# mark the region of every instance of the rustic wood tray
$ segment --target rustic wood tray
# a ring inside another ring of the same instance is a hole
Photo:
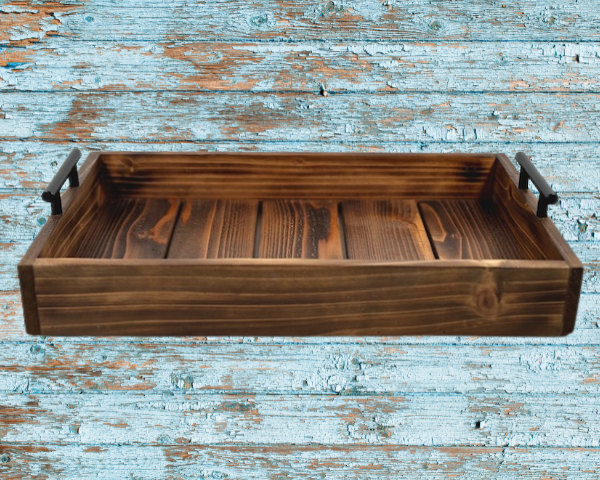
[[[79,151],[72,153],[42,196],[52,203],[53,213],[18,266],[27,333],[47,335],[466,335],[563,336],[574,330],[583,267],[546,214],[548,204],[556,201],[556,195],[523,153],[517,155],[522,177],[504,154],[163,153],[97,152],[89,155],[77,177]],[[539,203],[527,186],[531,179],[540,192]],[[68,177],[71,183],[61,203],[60,190]]]

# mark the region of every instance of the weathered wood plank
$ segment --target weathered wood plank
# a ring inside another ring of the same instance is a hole
[[[590,476],[599,473],[600,453],[597,448],[475,447],[405,447],[381,445],[339,446],[306,446],[272,445],[266,446],[226,445],[222,446],[170,445],[99,445],[91,446],[44,443],[44,445],[7,445],[0,447],[3,462],[0,466],[0,474],[38,478],[40,465],[44,465],[44,475],[68,480],[108,475],[114,480],[169,478],[197,479],[199,474],[206,478],[225,478],[233,480],[287,478],[292,471],[295,478],[356,479],[374,478],[398,479],[398,472],[402,472],[402,477],[410,480],[423,478],[425,471],[427,480],[445,480],[449,477],[459,480],[511,480],[517,477],[525,479],[555,478],[575,480],[590,480]]]
[[[258,253],[257,258],[293,258],[316,259],[343,259],[342,242],[339,225],[337,202],[333,201],[306,201],[270,200],[262,202],[262,215],[260,226]]]
[[[82,140],[129,141],[274,141],[370,142],[377,141],[446,142],[451,143],[476,142],[596,142],[600,141],[600,130],[594,126],[600,121],[600,109],[596,108],[600,94],[569,93],[561,94],[530,93],[526,94],[473,93],[411,93],[373,94],[366,97],[362,94],[321,95],[314,93],[228,93],[219,95],[193,92],[120,92],[116,93],[90,92],[81,93],[59,92],[33,96],[28,93],[2,93],[0,97],[4,118],[0,119],[0,140],[41,139],[52,141]]]
[[[591,92],[600,90],[600,45],[596,43],[463,42],[459,43],[436,42],[418,43],[413,42],[339,43],[322,42],[266,43],[259,42],[227,43],[173,41],[157,43],[123,41],[119,42],[79,41],[52,37],[26,47],[9,47],[0,54],[0,90],[43,91],[70,90],[88,91],[99,90],[187,90],[272,92],[293,90],[319,92],[322,84],[329,92],[350,91],[467,91],[471,92],[500,91],[524,91]]]
[[[82,150],[84,158],[89,152],[98,150],[157,151],[187,152],[192,151],[214,151],[297,152],[301,151],[330,152],[408,152],[449,153],[456,152],[475,153],[496,152],[505,153],[512,159],[518,150],[527,153],[540,171],[556,191],[562,194],[570,192],[595,193],[600,190],[600,143],[537,143],[533,144],[516,142],[510,144],[502,143],[480,143],[464,142],[459,145],[437,141],[425,142],[387,142],[349,143],[342,141],[331,143],[319,141],[295,142],[271,142],[261,141],[257,143],[231,142],[143,142],[133,143],[127,140],[112,142],[100,142],[92,140],[78,140],[75,144],[70,142],[46,142],[33,140],[0,142],[0,193],[21,189],[38,189],[31,193],[37,195],[50,181],[61,163],[75,145]],[[557,207],[551,205],[550,212],[554,211]]]
[[[357,345],[354,339],[330,338],[326,341],[288,338],[286,344],[275,338],[247,339],[234,343],[226,338],[208,339],[204,342],[166,339],[148,341],[144,339],[112,343],[105,339],[79,339],[76,344],[59,338],[21,343],[5,342],[0,354],[0,391],[6,394],[13,392],[36,396],[47,395],[90,393],[108,395],[129,392],[150,394],[179,392],[199,396],[223,393],[241,395],[328,395],[377,397],[408,392],[445,395],[503,395],[507,394],[546,395],[600,395],[600,348],[592,343],[599,338],[590,325],[582,333],[577,347],[564,344],[547,345],[537,338],[530,343],[487,344],[481,339],[465,339],[454,345],[446,338],[447,345],[431,345],[437,337],[421,339],[419,344],[409,344],[415,340],[404,338],[371,338],[368,343]]]
[[[372,397],[261,395],[212,395],[162,394],[76,395],[58,393],[51,395],[34,395],[10,394],[3,397],[1,406],[6,414],[0,417],[0,433],[3,443],[26,444],[36,442],[62,443],[83,445],[140,444],[172,445],[176,443],[200,445],[228,444],[265,445],[287,444],[435,446],[487,446],[600,447],[600,417],[597,395],[554,396],[550,395],[539,396],[514,394],[487,396],[419,395],[413,394]]]
[[[8,21],[0,39],[4,43],[21,44],[39,41],[48,36],[60,35],[72,39],[124,41],[132,39],[154,41],[187,39],[204,40],[317,40],[365,40],[369,41],[394,40],[514,40],[587,41],[599,38],[598,15],[594,2],[563,1],[559,9],[551,1],[508,3],[482,3],[475,0],[431,3],[421,0],[397,3],[372,0],[356,3],[327,2],[318,0],[263,0],[256,3],[207,1],[199,7],[180,0],[165,5],[159,2],[122,1],[117,4],[103,0],[74,3],[63,0],[55,0],[30,6],[6,5],[1,11],[8,14]]]

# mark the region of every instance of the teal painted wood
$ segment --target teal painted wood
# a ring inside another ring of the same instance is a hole
[[[436,446],[543,447],[600,447],[600,426],[597,395],[541,395],[510,393],[503,395],[479,395],[415,394],[372,396],[245,395],[140,394],[74,394],[62,392],[50,395],[38,394],[33,399],[26,395],[10,394],[3,396],[4,409],[20,417],[18,422],[6,417],[0,419],[4,443],[24,444],[38,442],[92,445],[122,444],[135,445],[164,445],[187,444],[214,445],[231,444],[256,445],[279,445],[284,444]]]
[[[224,395],[153,394],[145,395],[127,393],[90,395],[64,392],[51,395],[36,395],[34,399],[22,394],[8,394],[3,398],[4,408],[19,416],[20,422],[5,417],[0,419],[4,443],[19,444],[42,442],[82,445],[172,445],[176,444],[215,445],[237,444],[250,445],[279,445],[284,444],[436,446],[543,447],[600,447],[600,423],[597,418],[598,399],[596,395],[539,395],[513,393],[502,395],[420,395],[416,394],[371,396]]]
[[[116,480],[169,478],[186,479],[224,479],[239,480],[273,478],[340,479],[397,479],[401,475],[405,478],[426,478],[436,480],[456,479],[503,480],[548,478],[582,480],[589,480],[600,462],[600,451],[592,448],[481,447],[407,447],[372,445],[358,446],[212,446],[208,448],[191,445],[160,446],[156,445],[107,445],[97,446],[50,444],[46,442],[44,446],[22,447],[8,447],[0,465],[0,473],[19,472],[31,479],[40,474],[42,464],[44,474],[50,476],[54,474],[62,479],[101,478]]]
[[[75,90],[80,91],[146,90],[243,91],[264,92],[287,91],[306,91],[319,92],[322,84],[331,92],[422,91],[467,91],[471,92],[516,91],[597,92],[600,86],[600,49],[596,44],[508,42],[464,43],[368,42],[354,43],[305,42],[283,43],[170,42],[162,43],[136,42],[73,42],[63,38],[51,38],[41,45],[33,44],[25,47],[9,47],[1,54],[7,66],[0,70],[0,90],[35,91]]]
[[[600,94],[578,93],[552,94],[542,93],[400,93],[376,94],[353,93],[323,96],[317,93],[225,93],[221,94],[190,92],[87,92],[83,93],[55,92],[38,95],[19,93],[0,93],[4,118],[0,120],[0,140],[37,139],[52,141],[76,141],[93,139],[108,141],[205,141],[220,142],[236,140],[246,142],[275,141],[309,141],[363,143],[381,141],[392,142],[405,141],[462,143],[467,142],[600,142],[600,130],[595,125],[600,122]]]
[[[350,339],[305,339],[300,342],[274,338],[257,340],[213,339],[172,342],[167,339],[146,342],[134,339],[121,342],[80,339],[64,342],[57,338],[43,341],[3,341],[4,349],[0,358],[4,368],[0,375],[0,392],[33,395],[67,393],[90,394],[125,393],[145,394],[162,393],[183,393],[200,396],[219,393],[241,395],[364,396],[380,397],[391,394],[435,394],[504,395],[508,394],[557,395],[600,395],[600,353],[595,349],[584,349],[581,335],[579,345],[548,341],[542,344],[506,341],[502,339],[448,339],[444,337],[376,339],[358,345]],[[597,324],[582,325],[582,332],[598,343]],[[36,368],[23,371],[24,363]]]
[[[570,0],[502,2],[413,0],[216,2],[85,1],[56,0],[51,2],[3,3],[0,7],[0,370],[0,476],[8,478],[394,478],[448,478],[475,479],[552,478],[587,479],[600,477],[600,271],[600,149],[599,124],[600,3]],[[50,213],[38,195],[74,145],[84,150],[223,151],[388,151],[528,153],[562,199],[549,213],[585,265],[584,291],[574,334],[564,338],[370,337],[362,338],[73,338],[29,337],[24,332],[15,265]]]
[[[56,34],[72,39],[124,41],[129,40],[253,40],[257,38],[271,41],[340,39],[379,41],[383,39],[483,41],[501,40],[598,41],[600,17],[596,1],[563,0],[560,4],[547,0],[540,1],[524,0],[513,2],[462,0],[453,2],[421,0],[399,1],[364,0],[359,2],[316,0],[262,0],[254,2],[209,0],[196,5],[183,0],[171,1],[167,5],[159,1],[122,0],[117,5],[109,0],[74,2],[67,0],[56,0],[42,4],[33,3],[29,8],[21,4],[4,6],[2,11],[11,14],[11,22],[2,33],[1,40],[15,43],[30,39],[43,40]]]

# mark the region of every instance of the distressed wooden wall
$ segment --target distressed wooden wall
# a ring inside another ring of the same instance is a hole
[[[325,478],[600,479],[600,1],[366,0],[159,1],[155,0],[0,1],[0,478],[219,478]],[[368,151],[481,152],[528,153],[562,198],[550,213],[586,267],[578,325],[572,336],[556,339],[465,338],[125,338],[121,339],[29,337],[24,332],[15,266],[50,212],[38,194],[75,145],[86,153],[93,150]]]

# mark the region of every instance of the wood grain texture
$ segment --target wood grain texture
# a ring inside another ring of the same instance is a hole
[[[198,199],[202,198],[253,199],[338,200],[344,198],[401,198],[426,199],[444,197],[476,198],[482,195],[495,162],[495,154],[448,154],[442,158],[438,155],[403,153],[393,154],[379,153],[375,154],[298,152],[290,153],[269,152],[261,153],[229,153],[189,152],[184,154],[135,152],[102,152],[100,158],[103,180],[118,196],[137,198],[160,198],[169,197]]]
[[[322,338],[315,337],[289,338],[194,338],[178,339],[120,338],[118,342],[105,338],[64,338],[3,342],[1,359],[3,368],[0,378],[0,392],[28,395],[60,393],[102,395],[125,393],[150,394],[158,392],[166,395],[185,393],[200,399],[215,393],[234,395],[297,395],[306,398],[318,395],[380,397],[392,394],[486,395],[491,396],[519,393],[536,397],[547,395],[566,396],[596,396],[600,394],[600,384],[597,380],[600,363],[597,328],[590,321],[577,342],[566,344],[573,336],[565,337],[561,345],[554,339],[531,339],[521,339],[519,343],[511,338],[454,338],[430,337]],[[26,358],[31,368],[22,368]]]
[[[600,85],[600,65],[596,60],[600,51],[596,43],[514,42],[507,41],[465,42],[399,42],[382,39],[375,42],[298,41],[290,42],[260,42],[255,39],[241,43],[189,41],[150,42],[125,40],[119,42],[79,40],[75,42],[64,38],[52,37],[39,44],[6,48],[0,55],[0,62],[4,67],[0,79],[0,90],[23,91],[51,91],[76,89],[80,91],[182,90],[271,92],[276,91],[309,91],[317,93],[322,83],[329,92],[438,91],[590,92],[598,92]]]
[[[394,263],[368,264],[322,260],[314,265],[303,260],[194,262],[157,261],[100,263],[83,259],[38,259],[34,266],[41,331],[44,335],[355,335],[446,334],[556,336],[563,328],[562,317],[569,271],[563,262],[525,263],[521,262],[491,261],[469,265],[467,261],[425,263],[421,261],[403,264],[401,270]],[[440,309],[444,309],[443,316],[434,316]]]
[[[346,201],[342,203],[343,221],[348,258],[366,260],[431,260],[435,258],[416,204],[415,200],[407,200],[385,201]]]
[[[422,478],[425,470],[429,480],[444,480],[450,476],[457,479],[508,480],[516,475],[524,479],[539,480],[541,474],[547,478],[560,478],[566,475],[572,480],[587,480],[598,471],[600,456],[596,448],[558,447],[550,448],[524,447],[436,447],[404,447],[380,445],[340,446],[281,445],[275,446],[222,445],[209,447],[192,445],[107,445],[85,446],[46,443],[42,446],[13,445],[0,447],[0,453],[9,460],[0,465],[0,472],[5,475],[26,475],[30,478],[36,478],[40,464],[44,464],[46,474],[70,480],[106,474],[115,480],[135,478],[142,479],[166,478],[197,479],[199,464],[206,479],[223,477],[234,480],[277,478],[293,475],[304,478],[320,477],[336,479],[398,478],[398,473],[415,478]]]
[[[600,272],[599,267],[600,243],[592,240],[592,241],[571,242],[570,246],[583,265],[582,288],[582,292],[589,293],[600,293]],[[25,254],[31,243],[31,239],[16,242],[4,243],[0,243],[0,252],[4,263],[0,263],[0,291],[14,291],[19,289],[19,284],[16,272],[17,265],[19,261]]]
[[[168,258],[252,258],[254,253],[258,206],[258,201],[210,201],[184,201],[171,240],[168,253]]]
[[[260,225],[260,241],[258,249],[258,258],[287,258],[310,259],[344,259],[342,248],[342,238],[340,233],[337,202],[309,201],[275,201],[262,201],[262,217]]]
[[[432,240],[437,257],[443,259],[504,259],[543,260],[547,258],[547,254],[537,243],[538,239],[514,234],[519,232],[517,228],[511,227],[514,220],[510,215],[503,216],[498,212],[498,208],[490,201],[466,200],[445,200],[439,201],[421,202],[419,206],[429,235]],[[553,248],[550,252],[550,259],[554,255],[557,249]]]
[[[113,395],[59,393],[51,395],[38,395],[33,401],[24,394],[7,394],[3,400],[3,408],[19,418],[0,416],[0,430],[3,434],[3,443],[23,445],[40,442],[95,446],[105,443],[127,445],[204,445],[208,447],[231,444],[261,446],[294,445],[403,446],[429,446],[432,442],[441,447],[560,447],[598,448],[597,397],[593,395],[565,396],[548,395],[533,396],[513,392],[503,395],[425,395],[413,394],[374,396],[317,395],[311,398],[300,395],[194,395],[178,393],[172,395],[124,393]]]
[[[554,258],[563,258],[568,265],[570,270],[569,278],[570,292],[565,303],[565,319],[563,333],[567,334],[573,331],[576,318],[579,297],[573,293],[581,290],[583,278],[583,265],[572,249],[565,241],[556,227],[547,217],[528,221],[526,217],[531,216],[529,209],[537,211],[538,202],[529,189],[517,189],[518,181],[518,174],[516,169],[504,154],[499,154],[497,160],[495,176],[499,181],[492,186],[492,198],[503,202],[499,207],[505,218],[509,217],[514,220],[513,229],[535,238],[539,245],[552,254]],[[509,204],[515,211],[509,213]]]
[[[490,346],[518,346],[525,347],[528,353],[534,347],[546,346],[554,348],[559,347],[588,346],[593,350],[596,345],[600,345],[600,331],[597,327],[597,311],[600,305],[600,295],[592,293],[582,293],[579,306],[577,323],[574,332],[566,337],[513,337],[473,336],[469,337],[457,336],[378,336],[356,337],[280,337],[276,336],[266,337],[221,336],[199,337],[182,336],[176,337],[119,337],[119,345],[123,347],[126,355],[133,354],[128,345],[191,345],[198,346],[215,345],[220,346],[245,344],[249,343],[263,348],[272,345],[287,347],[293,345],[349,345],[362,349],[369,345],[397,345]],[[47,337],[43,340],[26,334],[23,323],[23,310],[19,291],[0,292],[0,340],[8,352],[14,352],[16,343],[26,349],[54,345],[58,346],[82,344],[91,351],[97,351],[95,346],[110,345],[115,341],[112,337]],[[7,365],[12,361],[5,358],[3,362]],[[578,372],[575,366],[568,371]],[[21,370],[20,362],[16,369]],[[564,381],[570,385],[575,382]],[[103,376],[110,376],[107,371]],[[26,355],[25,349],[21,355]],[[451,376],[448,381],[453,381]],[[557,381],[563,381],[555,377]]]
[[[454,151],[459,151],[461,142],[510,142],[517,138],[523,142],[600,142],[600,130],[594,126],[600,120],[600,110],[594,108],[600,97],[598,93],[538,93],[524,94],[506,93],[400,92],[369,94],[367,100],[361,92],[326,96],[313,92],[270,93],[232,92],[215,95],[211,92],[143,92],[49,92],[39,96],[21,92],[1,93],[0,98],[5,116],[0,119],[0,140],[34,139],[55,142],[77,141],[146,142],[300,141],[339,142],[350,141],[362,144],[381,141],[392,142],[445,142],[456,143]]]
[[[216,0],[203,3],[201,8],[181,0],[171,2],[167,8],[160,2],[123,1],[116,4],[102,0],[94,0],[81,4],[55,0],[39,6],[8,5],[1,10],[8,15],[8,21],[0,40],[15,45],[30,44],[54,36],[77,40],[122,42],[134,39],[155,42],[170,40],[234,40],[287,41],[308,40],[318,42],[329,39],[349,41],[413,40],[430,41],[434,40],[483,41],[497,40],[538,41],[598,41],[598,15],[594,3],[565,0],[558,9],[551,1],[509,3],[482,3],[476,0],[463,0],[449,4],[442,2],[431,3],[417,0],[399,3],[384,3],[374,0],[349,4],[339,4],[314,0],[291,1],[262,0],[258,2],[225,4]]]
[[[96,184],[95,191],[99,194],[91,196],[92,202],[82,202],[66,213],[53,235],[41,251],[41,257],[125,258],[165,258],[180,202],[154,199],[143,200],[129,199],[108,199]]]
[[[86,230],[75,245],[63,245],[68,251],[62,256],[69,257],[98,258],[165,258],[178,212],[179,201],[175,200],[147,199],[108,199],[94,214],[90,220]]]

